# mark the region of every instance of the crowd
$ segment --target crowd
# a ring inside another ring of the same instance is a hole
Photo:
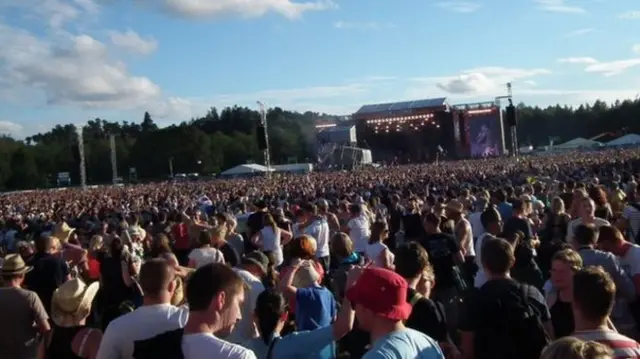
[[[340,358],[570,359],[640,358],[640,245],[640,149],[569,153],[521,158],[497,158],[267,177],[9,193],[0,196],[0,359],[50,358],[146,359],[257,358],[263,359]]]

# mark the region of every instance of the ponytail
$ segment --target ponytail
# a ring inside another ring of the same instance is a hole
[[[256,303],[255,314],[257,318],[257,324],[260,337],[265,344],[269,345],[272,337],[282,317],[287,314],[286,305],[286,301],[282,294],[274,290],[267,289],[258,296]]]

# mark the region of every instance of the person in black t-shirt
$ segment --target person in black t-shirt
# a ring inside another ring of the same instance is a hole
[[[267,210],[267,206],[266,202],[261,200],[256,203],[256,211],[250,215],[247,219],[246,225],[245,242],[244,240],[245,248],[245,253],[248,253],[254,250],[259,249],[251,242],[251,238],[261,230],[264,226],[264,217]]]
[[[410,316],[405,324],[408,327],[421,332],[429,336],[440,343],[443,350],[457,350],[453,344],[448,331],[447,318],[443,305],[428,298],[435,280],[433,270],[429,262],[429,256],[423,247],[417,243],[409,243],[398,248],[396,254],[396,265],[395,269],[398,274],[407,280],[409,286],[407,296],[407,301],[412,304],[413,308]]]
[[[25,279],[25,285],[28,289],[37,293],[47,312],[50,313],[52,296],[56,289],[65,282],[70,279],[70,271],[68,266],[60,254],[56,253],[56,247],[60,244],[56,243],[58,239],[51,236],[41,236],[35,239],[36,253],[28,262],[27,265],[33,267],[32,271],[28,273]]]

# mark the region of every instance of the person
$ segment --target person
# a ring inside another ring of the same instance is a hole
[[[606,346],[593,341],[583,341],[574,337],[564,337],[553,342],[546,347],[545,348],[542,353],[540,359],[614,359],[613,351]]]
[[[0,270],[3,286],[0,290],[0,358],[13,359],[36,359],[39,338],[50,331],[49,317],[39,297],[35,292],[21,288],[25,279],[25,275],[33,269],[26,265],[19,254],[10,254],[5,257]]]
[[[246,285],[245,290],[245,300],[242,305],[242,317],[236,325],[230,336],[226,339],[233,343],[240,344],[252,338],[254,332],[252,318],[258,297],[265,289],[262,279],[267,275],[269,264],[269,259],[265,254],[259,251],[254,251],[247,254],[242,258],[240,266],[234,269],[237,274],[241,276]]]
[[[198,236],[198,243],[199,247],[192,250],[189,254],[189,267],[196,269],[204,265],[211,263],[224,263],[225,259],[224,256],[220,250],[211,246],[211,236],[209,232],[203,229]]]
[[[167,260],[157,258],[146,261],[141,268],[139,282],[144,294],[143,301],[143,306],[112,321],[106,329],[98,352],[97,359],[130,359],[134,358],[136,342],[151,338],[166,332],[183,328],[190,313],[186,307],[176,307],[170,304],[176,287],[175,282],[175,269]]]
[[[614,304],[616,293],[616,286],[610,274],[601,267],[592,266],[583,269],[575,273],[573,277],[573,312],[575,323],[575,331],[572,336],[587,341],[595,341],[605,345],[614,351],[614,358],[640,358],[640,344],[634,340],[616,332],[611,324],[610,317]]]
[[[332,261],[334,268],[331,269],[330,274],[329,286],[339,302],[344,298],[344,294],[346,290],[347,280],[347,276],[352,267],[364,265],[364,258],[354,251],[353,247],[353,243],[348,235],[342,232],[337,232],[332,238],[330,244],[331,252],[333,256]]]
[[[320,355],[322,349],[341,339],[353,328],[354,312],[348,301],[344,301],[336,321],[332,324],[309,331],[295,331],[281,338],[280,334],[288,319],[288,311],[285,297],[277,291],[267,290],[260,294],[257,300],[254,317],[259,336],[247,342],[245,346],[256,354],[258,359],[267,359],[330,358],[334,357],[333,353],[324,356]]]
[[[28,288],[38,294],[48,313],[50,313],[51,300],[54,292],[60,285],[70,279],[70,271],[68,265],[59,253],[60,242],[56,237],[45,235],[41,235],[35,241],[37,253],[31,259],[27,264],[34,269],[26,276],[25,284]]]
[[[518,283],[511,278],[509,273],[515,262],[514,247],[505,240],[498,238],[486,238],[481,249],[482,265],[488,281],[469,299],[460,323],[462,352],[466,358],[491,358],[495,359],[520,358],[537,359],[545,346],[549,343],[553,328],[550,322],[550,314],[543,296],[535,287]]]
[[[553,289],[547,295],[547,304],[550,310],[555,337],[560,338],[568,336],[572,334],[574,330],[574,321],[572,309],[572,280],[574,273],[581,269],[583,264],[582,259],[578,253],[571,249],[565,249],[556,253],[553,257],[551,263],[551,281]]]
[[[394,255],[385,243],[386,239],[388,239],[389,231],[386,222],[378,222],[373,223],[371,227],[371,234],[365,252],[366,257],[371,261],[373,266],[394,270]]]
[[[398,264],[394,270],[408,282],[407,297],[408,302],[412,304],[412,309],[411,314],[405,324],[408,328],[412,328],[425,334],[437,341],[443,350],[446,347],[452,348],[451,341],[448,331],[455,328],[449,328],[446,312],[442,303],[430,299],[430,295],[435,282],[434,269],[430,266],[428,255],[425,249],[417,243],[413,242],[399,247],[397,253]],[[452,327],[457,323],[454,322]]]
[[[409,319],[412,307],[407,300],[408,285],[406,280],[398,274],[386,269],[378,268],[366,268],[352,287],[347,290],[346,297],[355,307],[356,316],[360,328],[370,333],[371,337],[371,349],[364,355],[362,359],[444,359],[443,353],[436,341],[424,334],[406,327],[403,322]]]
[[[349,235],[353,242],[355,251],[364,256],[367,247],[370,234],[371,234],[370,223],[364,212],[362,205],[356,204],[349,205],[350,218],[343,230],[343,232]]]
[[[64,283],[54,292],[52,300],[51,318],[54,324],[53,329],[41,347],[41,357],[49,359],[72,359],[85,358],[92,359],[96,358],[102,337],[102,331],[86,326],[87,319],[91,313],[93,301],[100,286],[97,281],[87,286],[80,278],[74,278]]]
[[[233,330],[235,325],[241,318],[241,307],[245,297],[244,292],[244,280],[233,269],[223,264],[213,263],[201,267],[193,273],[186,288],[186,295],[190,311],[188,321],[184,328],[181,344],[181,348],[184,359],[201,359],[205,358],[228,359],[256,359],[255,353],[241,346],[219,339],[229,335]]]

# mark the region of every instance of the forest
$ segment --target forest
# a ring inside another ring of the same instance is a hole
[[[260,112],[244,107],[235,106],[222,109],[211,108],[204,116],[160,129],[148,112],[143,114],[139,123],[109,121],[101,118],[88,121],[83,128],[83,139],[87,179],[89,184],[106,184],[112,180],[110,134],[115,136],[118,173],[127,180],[130,168],[135,168],[139,180],[149,180],[167,178],[171,161],[174,173],[218,173],[239,164],[253,162],[262,163],[262,153],[258,150],[255,133],[260,119]],[[604,134],[615,136],[625,133],[640,133],[640,99],[609,102],[600,101],[575,107],[557,105],[544,108],[518,104],[518,138],[520,146],[527,145],[539,146],[548,144],[551,138],[556,144],[578,137],[590,138]],[[0,190],[12,190],[56,186],[57,172],[70,172],[72,183],[79,184],[79,159],[76,129],[72,124],[60,124],[45,133],[38,133],[20,141],[6,136],[0,138]],[[337,119],[338,116],[309,112],[301,113],[274,107],[267,112],[269,138],[272,164],[313,161],[313,129],[315,121],[321,119]]]

